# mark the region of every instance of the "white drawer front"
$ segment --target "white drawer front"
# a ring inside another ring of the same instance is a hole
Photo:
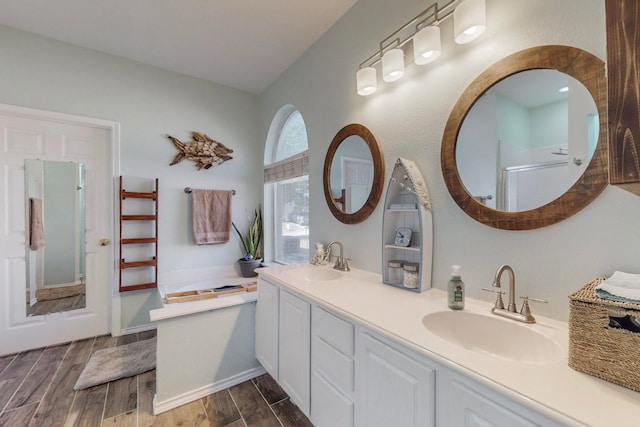
[[[314,305],[312,315],[313,321],[312,334],[321,338],[346,355],[352,357],[354,354],[354,326],[350,323],[337,317]]]
[[[354,364],[353,359],[342,354],[328,344],[322,339],[316,336],[312,341],[312,369],[315,371],[320,371],[324,377],[345,395],[352,397],[354,388]]]

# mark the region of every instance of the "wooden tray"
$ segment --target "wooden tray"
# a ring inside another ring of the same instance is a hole
[[[257,282],[249,282],[236,285],[230,285],[213,288],[186,291],[182,292],[167,293],[164,299],[165,304],[188,302],[193,301],[214,298],[231,294],[247,292],[253,292],[257,291]]]

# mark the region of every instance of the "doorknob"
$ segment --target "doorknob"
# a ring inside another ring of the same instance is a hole
[[[102,238],[104,239],[100,239],[98,243],[99,243],[100,246],[108,246],[110,244],[110,240],[106,238]]]

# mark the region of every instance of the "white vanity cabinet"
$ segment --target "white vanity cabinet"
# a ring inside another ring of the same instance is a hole
[[[436,368],[423,357],[417,357],[396,344],[393,344],[363,328],[360,328],[356,339],[356,426],[371,427],[403,426],[408,427],[435,427],[436,377]]]
[[[277,284],[260,277],[256,315],[256,357],[316,427],[512,427],[529,427],[534,426],[557,427],[565,425],[551,420],[535,410],[528,404],[520,402],[506,390],[502,392],[486,386],[424,353],[411,348],[363,323],[349,319],[345,313],[337,312],[317,301],[312,302],[293,287]]]
[[[255,348],[256,358],[272,377],[276,380],[305,415],[310,416],[310,331],[311,305],[306,301],[266,280],[259,278],[258,285],[259,292],[255,320]]]
[[[311,305],[306,301],[284,290],[280,290],[279,332],[279,355],[278,370],[279,374],[278,381],[282,388],[305,415],[310,416],[310,365],[311,343],[310,337]]]
[[[256,357],[270,374],[289,395],[294,403],[310,418],[316,427],[353,427],[354,409],[354,367],[353,363],[354,345],[353,324],[340,318],[317,306],[312,307],[309,302],[269,281],[259,277],[258,290],[258,302],[256,308]]]
[[[271,376],[277,381],[279,377],[278,367],[279,317],[279,287],[271,283],[260,278],[258,281],[258,303],[256,304],[255,321],[255,355],[257,359]]]
[[[314,305],[312,309],[311,376],[311,415],[315,427],[352,427],[354,423],[354,325],[347,321],[330,313],[322,308]]]

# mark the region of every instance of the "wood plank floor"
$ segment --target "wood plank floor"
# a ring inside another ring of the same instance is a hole
[[[55,299],[39,301],[32,306],[27,305],[27,312],[29,316],[41,315],[85,308],[86,306],[86,294],[80,294],[74,296],[64,297]]]
[[[154,417],[152,403],[155,392],[155,370],[75,392],[72,388],[93,351],[155,337],[155,330],[120,337],[102,336],[61,345],[27,351],[15,355],[0,357],[0,427],[38,427],[61,426],[99,427],[105,426],[142,427],[156,426],[161,427],[183,426],[188,427],[304,427],[313,426],[272,378],[266,374]]]

